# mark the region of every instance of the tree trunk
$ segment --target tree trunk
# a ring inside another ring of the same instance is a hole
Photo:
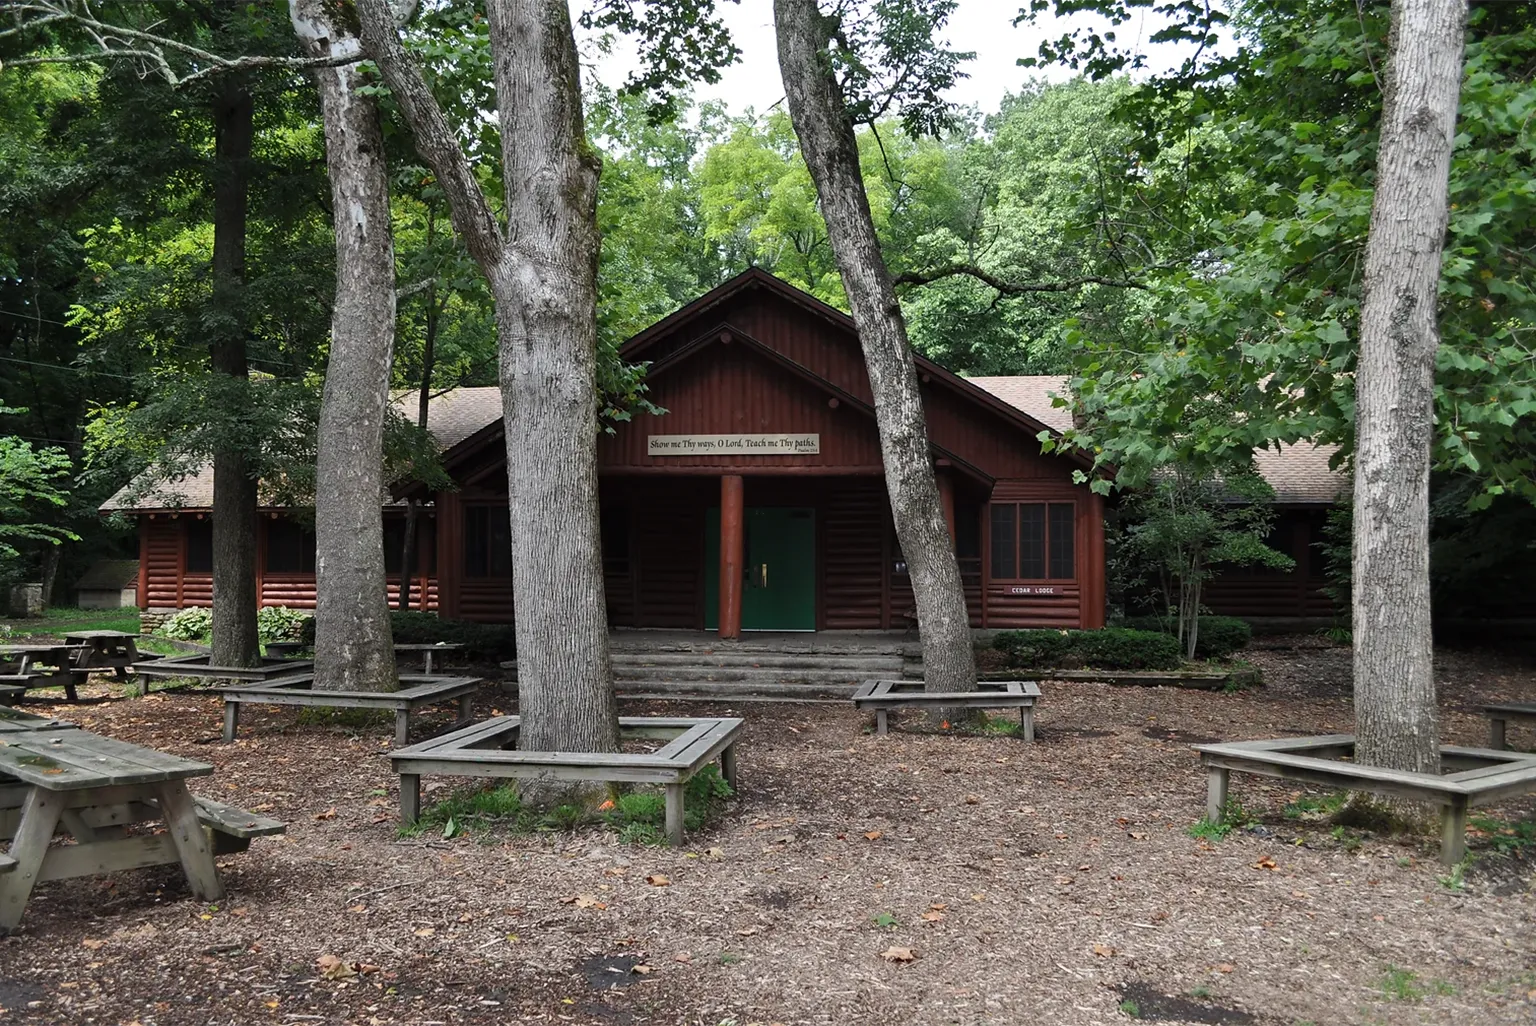
[[[424,336],[421,382],[418,398],[417,427],[425,432],[429,422],[431,384],[435,360],[435,343],[439,314],[436,285],[435,281],[428,284],[426,294],[426,320]],[[398,606],[401,611],[409,611],[418,517],[420,506],[419,500],[411,499],[407,505],[405,527],[401,557],[401,577]],[[427,246],[432,244],[434,220],[432,208],[428,207]],[[426,594],[422,598],[422,610],[426,609]]]
[[[1433,378],[1438,337],[1437,300],[1442,251],[1448,216],[1448,175],[1453,146],[1462,60],[1466,0],[1395,0],[1393,10],[1375,192],[1364,267],[1360,348],[1356,373],[1355,513],[1353,543],[1353,665],[1358,761],[1406,771],[1438,772],[1439,757],[1428,566],[1429,456],[1434,435]]]
[[[387,175],[379,113],[375,99],[357,92],[364,82],[357,63],[316,71],[323,115],[336,242],[336,292],[317,446],[315,527],[316,535],[315,690],[391,691],[399,688],[390,629],[382,529],[383,441],[395,331],[394,266]],[[314,57],[361,55],[361,42],[331,17],[327,0],[293,0],[289,16],[305,50]]]
[[[243,75],[223,76],[213,98],[213,119],[215,132],[212,277],[214,318],[210,318],[210,353],[213,372],[244,380],[248,378],[243,295],[248,188],[253,137],[253,101]],[[212,547],[213,551],[213,600],[212,663],[227,666],[254,666],[261,660],[256,617],[259,598],[256,592],[257,529],[257,482],[248,469],[245,454],[237,446],[215,450],[213,457]]]
[[[613,690],[599,534],[597,462],[596,279],[599,239],[596,227],[596,194],[600,163],[585,137],[577,55],[567,4],[561,0],[510,0],[488,6],[500,122],[508,223],[506,257],[489,279],[496,299],[510,503],[515,625],[519,667],[520,747],[530,750],[612,751],[617,748],[617,708]]]
[[[803,153],[816,185],[820,205],[864,352],[874,398],[886,481],[897,535],[910,574],[923,646],[925,689],[930,692],[972,691],[978,676],[959,568],[937,488],[915,365],[892,279],[881,253],[860,171],[854,129],[829,63],[827,28],[814,0],[775,0],[774,6],[780,64],[789,112]]]
[[[520,746],[529,750],[610,751],[617,749],[617,710],[613,692],[599,541],[597,497],[596,274],[598,247],[595,212],[598,160],[585,139],[576,48],[565,0],[501,0],[487,5],[501,135],[507,228],[503,233],[448,120],[393,29],[383,0],[356,0],[363,38],[450,203],[455,228],[487,276],[496,307],[508,466],[515,619],[519,662]],[[540,787],[533,801],[553,800],[559,790]]]

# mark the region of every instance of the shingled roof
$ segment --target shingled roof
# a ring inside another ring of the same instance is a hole
[[[502,416],[500,389],[496,386],[454,388],[433,397],[429,402],[428,428],[441,449],[447,450]],[[120,490],[99,507],[103,511],[126,510],[194,510],[211,508],[213,487],[211,466],[206,465],[179,481],[165,481],[158,483],[135,501],[129,501],[130,485]],[[418,393],[414,391],[396,393],[393,401],[398,410],[410,419],[415,420]]]
[[[1276,503],[1286,505],[1332,505],[1349,490],[1348,474],[1330,467],[1330,461],[1338,451],[1338,446],[1299,443],[1255,452],[1256,468],[1274,490]],[[1052,405],[1052,393],[1065,396],[1069,379],[1065,376],[1034,375],[998,377],[973,377],[970,381],[1060,432],[1073,427],[1070,409]]]

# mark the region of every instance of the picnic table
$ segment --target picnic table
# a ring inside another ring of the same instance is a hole
[[[139,634],[114,630],[84,630],[68,632],[64,636],[67,644],[82,648],[75,665],[79,668],[90,669],[112,668],[115,678],[126,679],[131,666],[141,658],[148,658],[139,654],[136,645]]]
[[[78,659],[86,646],[65,644],[0,644],[0,685],[20,687],[24,689],[55,686],[63,686],[68,702],[78,701],[76,686],[87,678],[88,671],[77,666]]]
[[[409,643],[395,644],[393,648],[397,655],[418,652],[423,654],[423,672],[427,675],[433,674],[433,660],[434,654],[445,654],[461,650],[464,646],[459,643],[440,643]]]
[[[17,927],[36,883],[159,865],[181,864],[194,896],[205,901],[219,900],[224,893],[213,856],[247,848],[252,837],[284,832],[284,824],[233,807],[191,795],[186,780],[213,773],[212,766],[97,735],[62,721],[0,708],[0,840],[10,840],[0,877],[0,933]],[[130,833],[130,825],[153,822],[163,825],[163,831]],[[65,833],[76,842],[67,846],[51,844],[56,833]]]

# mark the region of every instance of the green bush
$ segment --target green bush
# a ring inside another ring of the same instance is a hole
[[[1099,630],[1024,630],[1000,632],[993,641],[993,647],[1006,655],[1009,669],[1033,669],[1087,667],[1102,669],[1177,669],[1181,662],[1178,640],[1162,632],[1133,630],[1125,628],[1106,628]]]
[[[212,610],[205,607],[190,607],[181,610],[166,619],[155,633],[172,640],[195,641],[210,635],[212,630]]]
[[[398,644],[455,643],[463,646],[462,654],[471,661],[497,661],[515,658],[516,652],[514,627],[503,624],[486,624],[439,618],[435,613],[415,611],[392,611],[390,617],[393,641]],[[312,647],[315,637],[315,626],[312,617],[303,624],[300,640]]]
[[[313,614],[308,611],[279,607],[264,607],[258,610],[257,625],[259,640],[264,643],[299,641],[306,622],[312,619]]]
[[[1207,615],[1200,617],[1196,648],[1196,657],[1212,659],[1226,659],[1235,652],[1247,647],[1252,637],[1252,626],[1241,618],[1225,616]],[[1123,625],[1130,628],[1176,634],[1178,621],[1172,617],[1152,616],[1128,617]]]

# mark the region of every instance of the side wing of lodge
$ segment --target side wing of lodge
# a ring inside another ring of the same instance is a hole
[[[753,269],[714,290],[626,343],[625,358],[649,362],[650,399],[667,414],[633,420],[599,441],[600,507],[607,602],[612,626],[720,631],[908,628],[914,620],[911,586],[892,524],[868,379],[852,319],[763,272]],[[1062,429],[1065,412],[1049,405],[1060,378],[962,379],[921,358],[919,372],[935,467],[974,627],[1100,627],[1105,615],[1104,500],[1071,478],[1082,463],[1040,451],[1039,433]],[[437,493],[420,519],[411,605],[463,620],[510,621],[512,612],[504,442],[496,388],[462,388],[435,401],[429,420],[457,490]],[[205,481],[188,479],[171,495],[133,503],[140,520],[140,605],[151,610],[211,602],[211,534]],[[1326,615],[1310,541],[1328,501],[1325,485],[1282,496],[1277,541],[1300,562],[1290,575],[1230,575],[1212,583],[1211,607],[1248,616]],[[278,509],[266,509],[259,538],[259,592],[263,604],[308,607],[314,604],[313,538]],[[384,507],[390,598],[398,595],[404,518],[399,506]]]

